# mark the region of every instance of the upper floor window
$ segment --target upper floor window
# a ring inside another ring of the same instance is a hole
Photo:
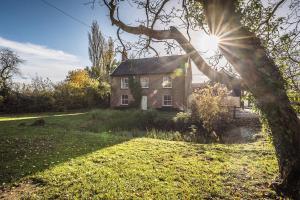
[[[141,76],[140,81],[141,88],[149,88],[149,77],[142,77]]]
[[[121,105],[128,105],[129,103],[128,95],[122,95],[121,98]]]
[[[128,89],[129,85],[129,81],[128,77],[122,77],[121,80],[121,89]]]
[[[164,95],[163,98],[163,103],[162,101],[163,105],[164,106],[172,106],[172,96],[170,95]]]
[[[170,76],[163,76],[163,83],[162,84],[163,88],[172,88],[172,80]]]

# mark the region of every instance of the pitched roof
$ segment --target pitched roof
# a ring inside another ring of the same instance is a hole
[[[153,57],[149,58],[135,59],[129,59],[123,62],[115,69],[111,75],[112,76],[134,75],[153,74],[170,73],[174,71],[178,68],[182,68],[187,61],[187,55],[175,55],[173,56]]]

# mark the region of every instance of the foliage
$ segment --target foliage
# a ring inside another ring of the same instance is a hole
[[[92,25],[91,26],[91,31],[88,35],[89,45],[88,49],[90,61],[92,62],[94,68],[99,70],[104,70],[101,66],[101,64],[104,48],[105,39],[101,32],[98,24],[97,21],[93,21]]]
[[[300,114],[300,92],[290,91],[289,90],[288,95],[290,100],[295,111],[299,114]]]
[[[117,63],[115,59],[115,51],[114,42],[112,38],[111,37],[106,41],[100,29],[98,24],[95,20],[92,24],[90,33],[88,34],[89,44],[89,48],[88,48],[90,60],[92,62],[92,66],[91,68],[87,67],[86,69],[89,73],[90,77],[94,78],[100,81],[108,81],[109,79],[109,75],[115,68]]]
[[[3,100],[0,104],[0,112],[10,113],[33,112],[62,111],[73,109],[77,109],[97,107],[107,107],[109,103],[110,85],[106,82],[100,82],[95,79],[90,78],[86,70],[74,70],[69,72],[66,80],[55,84],[48,79],[44,79],[40,77],[33,78],[31,84],[19,84],[15,83],[5,101]]]
[[[174,121],[176,126],[176,130],[179,130],[181,132],[185,132],[189,131],[192,124],[191,115],[191,113],[183,112],[178,112],[174,118],[173,117],[173,121]]]
[[[136,130],[143,130],[143,131],[152,129],[165,130],[172,130],[172,126],[169,125],[172,123],[172,114],[166,114],[153,110],[142,111],[140,110],[131,109],[122,111],[118,110],[108,110],[100,112],[96,111],[91,113],[91,122],[87,124],[83,127],[89,130],[94,132],[105,131],[122,131],[127,130],[125,131]]]
[[[8,95],[6,100],[3,104],[2,108],[0,108],[0,111],[9,113],[26,112],[45,112],[54,109],[55,105],[54,92],[53,83],[48,79],[43,79],[40,77],[36,77],[32,79],[31,84],[25,84],[15,83],[11,89],[11,91]]]
[[[84,108],[89,108],[102,105],[101,104],[108,105],[108,99],[110,91],[110,86],[105,82],[99,83],[96,79],[90,78],[88,72],[85,70],[73,70],[75,71],[70,71],[67,77],[65,82],[59,84],[55,87],[56,91],[55,95],[59,102],[61,102],[61,106],[67,109]]]
[[[149,131],[148,131],[146,135],[146,137],[157,139],[160,139],[174,141],[183,141],[182,135],[181,133],[177,131],[173,132],[160,131],[158,130],[153,129]]]
[[[132,102],[132,106],[138,108],[139,108],[141,104],[142,94],[142,90],[139,79],[137,77],[129,76],[129,88],[132,95],[134,99],[134,102]]]
[[[87,71],[85,70],[79,69],[77,70],[69,71],[67,77],[66,76],[66,81],[69,85],[70,83],[70,87],[77,88],[83,88],[91,85],[95,85],[95,80],[90,78]]]
[[[198,124],[202,124],[204,128],[208,131],[209,134],[216,132],[220,138],[221,133],[231,120],[230,108],[224,103],[228,94],[227,88],[219,84],[213,85],[208,85],[203,88],[198,90],[193,93],[193,98],[191,106],[191,115],[192,121]]]
[[[237,198],[252,199],[277,198],[274,192],[268,185],[278,173],[277,162],[274,151],[271,145],[261,141],[245,144],[199,144],[143,138],[122,137],[118,131],[102,131],[95,133],[81,127],[90,122],[92,115],[107,116],[112,112],[123,112],[121,111],[98,110],[91,113],[63,113],[42,115],[46,121],[45,127],[17,126],[21,123],[31,124],[34,119],[30,118],[40,118],[40,115],[21,115],[13,117],[8,116],[0,118],[1,122],[0,133],[2,139],[0,143],[0,149],[3,159],[0,163],[0,175],[1,183],[5,182],[5,186],[10,182],[21,187],[13,187],[8,191],[9,187],[1,191],[1,195],[15,194],[14,198],[27,199],[87,199],[92,197],[102,199],[193,199],[224,199]]]

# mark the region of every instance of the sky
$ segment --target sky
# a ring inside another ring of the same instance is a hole
[[[91,65],[88,55],[88,33],[90,24],[96,19],[105,37],[111,36],[116,39],[116,28],[111,25],[106,8],[97,4],[94,8],[86,4],[89,0],[1,0],[0,13],[0,48],[9,48],[15,51],[24,61],[20,66],[21,74],[13,79],[18,82],[29,82],[36,76],[40,76],[44,78],[49,78],[54,82],[60,81],[66,78],[67,72],[73,69],[83,68]],[[123,9],[127,11],[121,14],[123,19],[128,22],[138,14],[134,9],[135,15],[127,15],[133,9],[129,6]],[[48,2],[76,19],[72,19],[46,3]],[[131,40],[136,36],[128,35],[123,36],[128,40]]]
[[[0,47],[6,47],[16,51],[19,56],[25,61],[20,67],[23,76],[16,78],[20,81],[26,81],[37,75],[44,77],[48,77],[54,81],[59,81],[64,79],[69,70],[86,66],[90,66],[88,55],[88,36],[89,26],[93,20],[97,20],[101,28],[101,30],[105,36],[115,36],[115,28],[112,27],[108,19],[106,8],[97,6],[93,9],[88,5],[84,5],[88,0],[47,0],[52,4],[80,20],[87,25],[84,25],[66,16],[57,10],[40,0],[1,0],[0,13]]]
[[[89,27],[93,20],[97,20],[102,32],[106,38],[110,36],[116,39],[116,28],[111,25],[108,15],[108,10],[103,6],[96,5],[92,10],[91,5],[85,5],[90,0],[1,0],[0,13],[0,48],[6,47],[15,51],[25,62],[20,65],[21,75],[14,79],[19,82],[29,82],[34,76],[48,77],[54,82],[63,80],[66,76],[68,71],[91,65],[88,55],[88,35]],[[208,37],[201,34],[191,38],[197,49],[203,51],[208,51],[207,47],[212,45],[215,41],[211,41]],[[138,13],[129,6],[121,8],[126,11],[120,14],[122,19],[129,23],[133,23],[132,19],[137,19]],[[198,82],[206,80],[200,72],[193,66],[193,81]],[[72,19],[44,2],[48,2],[76,19]],[[126,34],[124,39],[131,40],[136,36]]]

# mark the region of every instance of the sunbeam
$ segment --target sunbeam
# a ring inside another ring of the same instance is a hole
[[[204,44],[207,50],[212,51],[216,51],[218,48],[219,42],[219,38],[215,35],[210,35],[204,38]]]

